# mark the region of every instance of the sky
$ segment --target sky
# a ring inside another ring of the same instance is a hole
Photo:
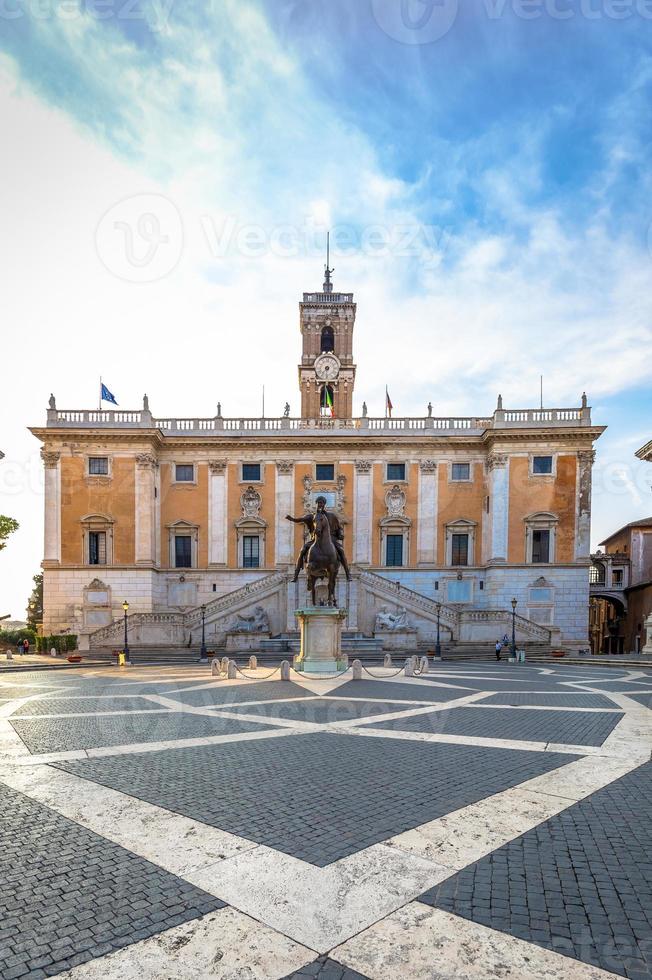
[[[43,425],[50,391],[61,409],[94,408],[101,374],[123,408],[139,408],[146,391],[154,415],[213,416],[219,399],[224,415],[259,415],[264,384],[267,414],[280,415],[287,400],[298,415],[298,300],[322,283],[326,229],[330,229],[335,288],[356,293],[356,415],[365,399],[371,414],[383,415],[386,383],[397,415],[423,414],[430,400],[437,415],[487,415],[502,392],[506,408],[538,407],[541,374],[546,407],[575,407],[586,389],[596,423],[609,427],[596,446],[593,544],[624,523],[652,514],[652,467],[633,456],[652,436],[652,169],[650,165],[652,82],[652,0],[328,0],[0,0],[0,215],[3,382],[0,394],[0,510],[22,524],[0,556],[0,612],[21,618],[42,554],[42,467],[29,425]]]

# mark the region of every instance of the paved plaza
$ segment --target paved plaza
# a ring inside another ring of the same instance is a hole
[[[441,664],[419,678],[376,667],[354,683],[350,677],[282,682],[267,669],[241,672],[235,682],[214,678],[205,666],[12,672],[0,676],[0,978],[7,980],[61,976],[77,980],[158,980],[175,977],[269,980],[310,977],[322,980],[481,980],[496,978],[555,980],[652,979],[652,671],[549,664]]]

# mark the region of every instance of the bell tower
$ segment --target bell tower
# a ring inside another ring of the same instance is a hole
[[[302,336],[302,355],[299,367],[299,382],[301,393],[301,418],[314,419],[335,417],[348,419],[352,417],[352,400],[356,367],[353,361],[352,343],[356,312],[356,305],[353,301],[353,294],[334,292],[331,278],[334,270],[329,267],[329,240],[328,236],[325,276],[321,292],[303,294],[303,300],[300,304],[300,329]]]

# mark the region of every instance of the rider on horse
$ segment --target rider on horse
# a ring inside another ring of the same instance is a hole
[[[323,495],[316,498],[317,513],[323,512],[328,520],[333,544],[337,552],[339,561],[344,569],[347,580],[351,580],[350,572],[343,546],[343,540],[344,534],[342,526],[337,516],[325,510],[327,501]],[[296,582],[303,567],[309,550],[315,540],[315,515],[308,513],[301,517],[295,518],[287,514],[286,519],[294,523],[301,523],[307,525],[311,535],[302,548],[298,558],[293,579]]]

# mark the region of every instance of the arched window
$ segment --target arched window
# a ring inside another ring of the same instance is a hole
[[[322,353],[327,352],[334,352],[334,332],[332,328],[327,326],[323,328],[321,335],[321,346],[320,348]]]
[[[320,398],[320,415],[324,417],[334,417],[334,399],[333,390],[330,385],[325,385],[321,387]]]

